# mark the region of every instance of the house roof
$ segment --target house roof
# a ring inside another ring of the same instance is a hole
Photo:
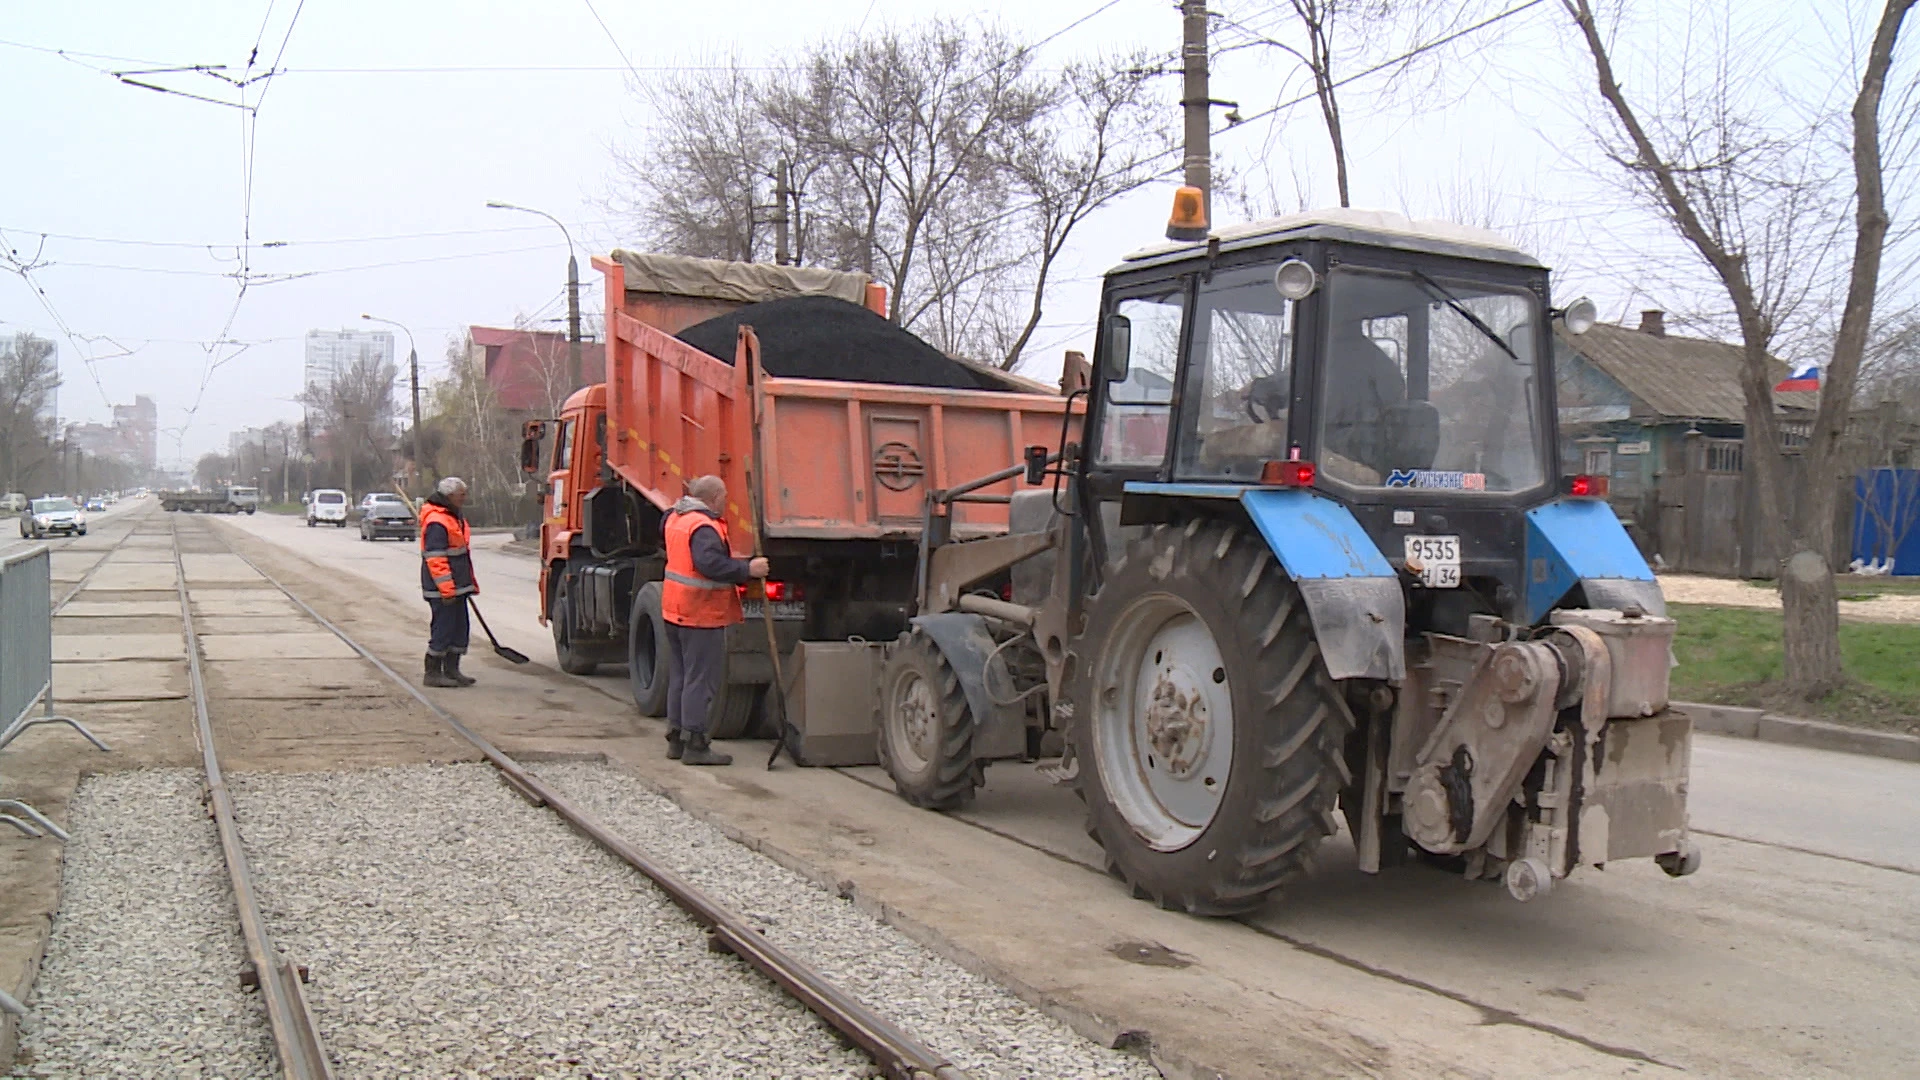
[[[1671,335],[1659,335],[1615,324],[1597,323],[1583,335],[1569,335],[1562,326],[1555,325],[1561,342],[1613,379],[1655,414],[1668,417],[1744,421],[1744,396],[1740,382],[1743,347],[1713,340]],[[1817,403],[1817,393],[1774,393],[1775,408],[1813,408]],[[1784,378],[1788,366],[1777,358],[1770,361],[1773,381]]]
[[[562,396],[568,350],[566,335],[556,332],[469,326],[470,343],[485,350],[482,375],[492,387],[502,407],[511,411],[543,413],[551,408],[549,392]],[[582,342],[583,381],[590,385],[604,380],[604,344],[597,342]]]

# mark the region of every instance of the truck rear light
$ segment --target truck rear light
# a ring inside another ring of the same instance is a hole
[[[805,599],[804,587],[798,583],[789,583],[773,580],[767,580],[762,583],[762,595],[771,602],[800,601]],[[736,588],[743,599],[756,599],[752,584],[742,584]]]
[[[1605,476],[1579,474],[1567,478],[1565,492],[1572,497],[1583,498],[1606,498],[1609,490],[1609,478]]]
[[[1317,469],[1313,462],[1302,460],[1268,460],[1263,466],[1260,480],[1262,484],[1292,487],[1311,487],[1314,483]]]

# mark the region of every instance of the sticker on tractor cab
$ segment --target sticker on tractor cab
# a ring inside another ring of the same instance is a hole
[[[1481,491],[1485,490],[1485,473],[1418,469],[1402,470],[1392,470],[1386,481],[1386,487]]]
[[[1417,575],[1422,586],[1429,588],[1458,588],[1460,584],[1460,543],[1458,535],[1407,535],[1404,539],[1405,565],[1408,572]]]

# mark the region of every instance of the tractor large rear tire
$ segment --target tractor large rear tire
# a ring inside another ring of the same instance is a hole
[[[1088,831],[1105,849],[1109,871],[1164,908],[1202,915],[1235,915],[1260,907],[1288,881],[1307,872],[1320,841],[1334,832],[1336,799],[1349,778],[1342,748],[1354,722],[1336,683],[1328,677],[1301,594],[1258,535],[1225,521],[1195,521],[1182,526],[1159,526],[1133,545],[1086,607],[1085,631],[1074,641],[1071,682],[1079,793],[1088,807]]]
[[[984,778],[982,765],[974,760],[972,747],[973,719],[956,673],[929,635],[916,627],[903,634],[889,652],[881,678],[881,712],[877,745],[879,760],[894,781],[899,795],[912,805],[935,810],[953,810],[968,804]]]

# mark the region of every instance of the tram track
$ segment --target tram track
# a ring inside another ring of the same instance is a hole
[[[968,1080],[960,1066],[766,936],[753,922],[608,826],[578,802],[498,748],[252,560],[221,539],[221,545],[274,590],[480,753],[510,789],[531,805],[553,811],[566,825],[645,877],[709,935],[708,949],[735,956],[771,981],[871,1058],[882,1075],[899,1080]],[[271,973],[259,980],[282,1074],[292,1080],[332,1076],[324,1046],[303,994],[298,964],[277,953],[261,912],[236,823],[232,796],[220,771],[188,581],[177,521],[172,528],[176,580],[186,631],[191,689],[212,804],[254,970]]]

